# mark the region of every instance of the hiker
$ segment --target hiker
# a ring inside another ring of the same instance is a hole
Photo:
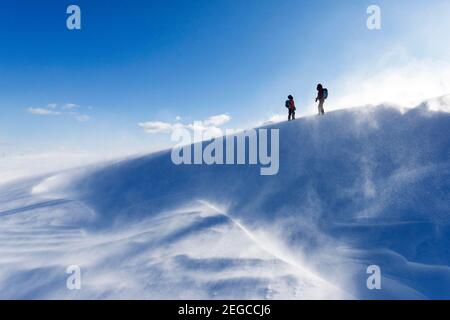
[[[323,88],[322,84],[318,84],[317,87],[318,94],[316,100],[315,100],[316,102],[319,101],[318,109],[319,115],[324,115],[324,109],[323,107],[325,99],[327,99],[328,95],[328,90],[325,88]]]
[[[288,116],[288,121],[295,120],[295,113],[296,109],[294,99],[292,95],[289,95],[288,98],[288,100],[286,100],[285,107],[288,108],[289,113]]]

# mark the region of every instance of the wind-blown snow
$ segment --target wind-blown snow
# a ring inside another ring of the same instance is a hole
[[[168,151],[115,163],[15,182],[0,188],[0,298],[200,298],[331,299],[354,298],[450,298],[450,114],[431,110],[429,103],[407,111],[384,106],[336,111],[323,117],[311,117],[271,126],[280,129],[280,170],[277,176],[260,176],[258,166],[174,166]],[[82,271],[82,290],[66,289],[66,267],[79,264]],[[366,268],[374,264],[380,266],[382,273],[382,290],[368,290]]]
[[[75,168],[113,160],[118,158],[118,156],[113,154],[109,155],[95,155],[85,152],[64,152],[48,152],[24,154],[0,154],[0,185],[32,176],[43,175]]]

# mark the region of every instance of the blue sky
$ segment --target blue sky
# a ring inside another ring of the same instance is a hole
[[[355,74],[363,78],[382,69],[387,55],[390,68],[407,64],[411,61],[448,61],[450,50],[447,41],[450,6],[447,1],[374,1],[226,0],[96,1],[6,0],[0,3],[0,37],[2,44],[0,55],[0,146],[2,152],[34,150],[90,150],[99,152],[127,150],[154,150],[167,144],[167,135],[146,133],[137,123],[148,121],[174,122],[177,115],[187,122],[205,119],[213,115],[228,114],[232,119],[227,125],[238,128],[254,125],[278,113],[282,112],[286,95],[292,94],[296,97],[299,113],[311,113],[316,82],[323,82],[331,90],[330,108],[344,93],[343,80]],[[370,32],[366,26],[366,9],[371,4],[378,4],[382,10],[382,30]],[[66,28],[66,7],[75,3],[81,7],[82,30],[70,31]],[[56,104],[57,115],[40,115],[29,113],[30,108],[46,108],[50,104]],[[76,104],[74,108],[62,110],[66,104]]]

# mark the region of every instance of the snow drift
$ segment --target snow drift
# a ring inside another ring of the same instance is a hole
[[[357,108],[332,112],[323,117],[310,117],[269,126],[280,129],[280,168],[277,176],[260,176],[258,167],[246,166],[173,165],[168,151],[137,158],[15,182],[0,188],[0,298],[236,298],[295,299],[389,298],[450,299],[450,113],[430,110],[426,104],[406,111],[387,106]],[[82,290],[66,289],[66,267],[79,264],[82,271]],[[382,272],[382,290],[369,290],[366,286],[368,265],[379,265]]]

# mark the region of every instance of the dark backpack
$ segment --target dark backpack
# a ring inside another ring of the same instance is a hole
[[[285,105],[285,107],[289,109],[290,107],[290,100],[286,100]]]
[[[328,89],[324,88],[323,91],[323,98],[326,99],[328,98]]]

